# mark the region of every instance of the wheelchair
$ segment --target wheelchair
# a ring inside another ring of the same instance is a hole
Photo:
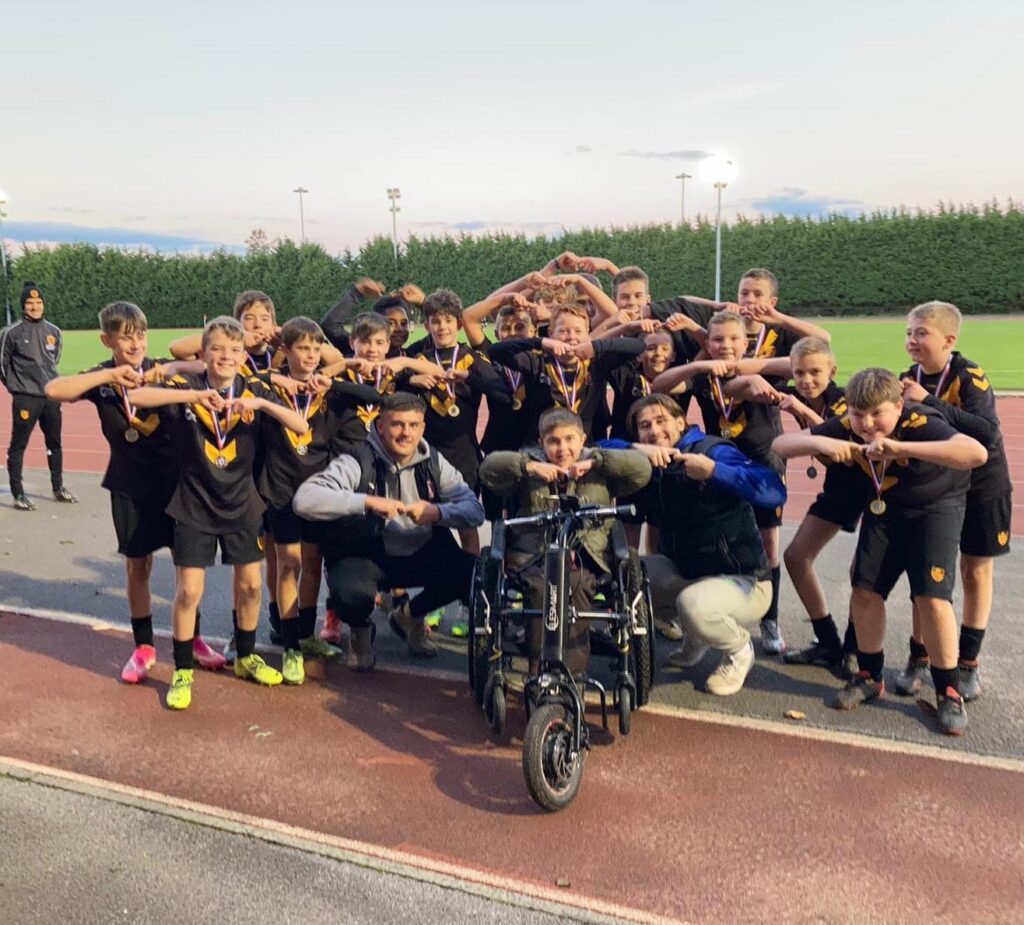
[[[607,621],[614,641],[616,672],[613,693],[620,735],[628,735],[634,710],[648,702],[654,676],[653,613],[647,573],[635,550],[629,547],[621,521],[613,522],[610,539],[614,574],[596,589],[605,599],[590,611],[580,611],[573,605],[569,578],[570,556],[582,546],[582,531],[585,527],[634,513],[633,506],[603,507],[583,504],[579,498],[562,495],[550,511],[496,522],[490,546],[484,549],[476,565],[472,581],[468,657],[469,684],[493,734],[500,739],[505,735],[507,697],[513,658],[521,652],[509,633],[510,625],[523,621],[543,620],[542,641],[538,670],[533,674],[527,669],[524,685],[528,721],[524,740],[522,764],[527,787],[534,800],[547,811],[561,810],[574,799],[580,786],[589,739],[584,714],[584,688],[592,688],[599,694],[603,729],[608,730],[607,690],[598,680],[588,677],[579,682],[566,667],[563,656],[570,626],[577,621]],[[543,564],[544,588],[542,608],[538,610],[524,608],[525,584],[505,567],[506,530],[513,527],[544,527],[543,551],[532,564]]]

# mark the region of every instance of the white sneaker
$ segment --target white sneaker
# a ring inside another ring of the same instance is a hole
[[[671,641],[677,641],[683,638],[684,632],[677,622],[673,621],[666,621],[655,618],[654,622],[655,628],[663,637]]]
[[[733,654],[726,654],[718,668],[707,680],[706,686],[707,692],[720,696],[726,696],[734,694],[740,690],[754,663],[755,658],[752,641],[748,641],[740,652]]]
[[[786,650],[786,644],[783,637],[777,620],[769,619],[764,619],[760,621],[761,633],[761,646],[764,653],[772,655],[782,655]]]
[[[693,633],[688,633],[685,638],[683,645],[672,651],[668,657],[668,664],[678,668],[691,668],[697,665],[702,661],[709,649],[709,646],[700,641]]]

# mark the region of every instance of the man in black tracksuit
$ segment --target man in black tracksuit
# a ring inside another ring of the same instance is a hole
[[[57,377],[62,345],[62,331],[43,317],[45,308],[40,288],[33,282],[25,282],[20,299],[23,313],[22,319],[5,328],[0,336],[0,379],[13,397],[12,431],[7,460],[11,491],[16,509],[30,511],[36,508],[25,494],[22,477],[24,455],[33,428],[38,420],[44,436],[54,498],[59,502],[73,503],[78,500],[62,485],[61,410],[59,404],[46,398],[44,392],[46,384]]]

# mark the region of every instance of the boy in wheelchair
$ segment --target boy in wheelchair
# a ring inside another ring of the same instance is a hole
[[[515,452],[499,451],[488,455],[480,466],[480,482],[506,500],[510,516],[523,517],[551,510],[551,495],[571,495],[588,504],[608,506],[617,498],[633,494],[645,486],[651,477],[651,465],[644,455],[632,449],[603,450],[585,447],[586,438],[581,417],[565,408],[554,408],[541,415],[539,426],[539,445]],[[599,586],[614,573],[609,538],[612,525],[611,519],[586,527],[579,551],[574,555],[570,579],[573,605],[579,610],[593,610],[594,596]],[[510,528],[506,543],[505,567],[518,579],[524,593],[524,607],[536,610],[543,605],[545,540],[543,527]],[[566,666],[576,679],[585,676],[589,657],[588,621],[580,619],[570,626],[564,656]],[[543,621],[534,618],[528,627],[530,646],[530,669],[533,674],[540,656]]]

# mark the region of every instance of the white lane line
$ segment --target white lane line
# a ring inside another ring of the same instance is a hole
[[[384,873],[424,882],[509,905],[593,923],[640,922],[662,924],[680,921],[586,896],[575,896],[537,884],[374,844],[330,835],[110,781],[0,755],[0,776],[93,797],[133,808],[315,854]]]
[[[720,725],[872,750],[1024,774],[1024,760],[958,751],[925,744],[877,738],[866,734],[824,729],[767,719],[720,713],[713,713],[661,703],[648,703],[641,711],[659,716]],[[129,626],[66,611],[12,606],[0,602],[0,609],[32,617],[86,626],[96,631],[130,632]],[[465,675],[458,672],[401,665],[385,666],[378,663],[377,671],[431,678],[452,683],[465,683]],[[216,637],[203,637],[215,645],[222,645],[227,641]],[[587,703],[600,703],[597,694],[590,692],[587,696]],[[161,629],[154,632],[163,638],[170,638],[170,631]],[[258,646],[259,651],[276,652],[274,647]]]

